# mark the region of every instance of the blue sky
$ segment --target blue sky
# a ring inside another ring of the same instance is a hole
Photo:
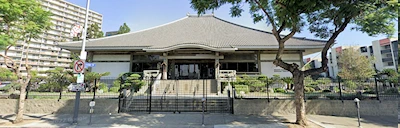
[[[100,13],[103,15],[103,23],[102,27],[104,32],[118,30],[120,25],[121,25],[125,22],[130,27],[132,32],[156,26],[164,24],[185,17],[187,13],[196,14],[194,10],[190,8],[190,0],[91,0],[90,9]],[[241,17],[232,18],[229,14],[230,5],[226,5],[214,11],[214,15],[218,17],[229,21],[235,23],[254,28],[269,31],[272,29],[265,24],[261,22],[254,24],[252,19],[248,11],[248,6],[243,7],[244,11]],[[337,39],[337,43],[334,47],[345,45],[371,45],[372,41],[387,37],[383,35],[372,37],[364,33],[357,31],[350,31],[351,24],[345,31],[341,33]],[[304,32],[295,34],[296,37],[302,37],[319,39],[305,29]],[[86,0],[66,0],[83,7],[86,7]]]

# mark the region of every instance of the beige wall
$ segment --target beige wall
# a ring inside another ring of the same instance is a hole
[[[295,114],[294,100],[272,100],[268,103],[266,99],[261,99],[247,100],[243,99],[241,100],[239,99],[234,101],[234,113],[240,115],[245,115],[252,114],[259,115],[282,114]],[[357,116],[357,112],[355,107],[355,103],[352,101],[344,101],[343,103],[339,100],[308,100],[306,103],[306,114],[326,115],[349,116]],[[397,107],[398,101],[381,101],[381,102],[373,100],[366,100],[360,102],[360,115],[378,116],[387,115],[397,117]]]
[[[67,100],[62,100],[58,101],[55,99],[27,99],[25,105],[25,113],[30,114],[52,114],[50,113],[57,114],[73,114],[74,108],[74,104],[75,100],[71,99]],[[118,109],[118,99],[100,99],[96,100],[96,105],[94,108],[94,113],[96,114],[100,114],[117,113]],[[18,100],[14,99],[0,99],[1,106],[0,113],[1,114],[12,114],[16,113],[16,109]],[[80,105],[79,113],[82,114],[88,114],[89,112],[89,102],[92,100],[81,100]]]

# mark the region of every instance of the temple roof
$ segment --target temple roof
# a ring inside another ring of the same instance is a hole
[[[105,49],[125,50],[134,49],[141,49],[147,51],[166,51],[178,48],[191,47],[198,47],[215,51],[222,50],[253,49],[274,49],[278,48],[278,43],[273,34],[269,32],[247,27],[230,22],[211,15],[189,15],[183,18],[163,25],[139,31],[95,39],[88,39],[86,46],[86,50],[94,49],[98,50]],[[291,37],[285,44],[285,48],[290,49],[320,49],[325,45],[326,41],[294,37]],[[60,47],[69,50],[77,50],[81,48],[81,41],[75,41],[73,42],[60,43]]]

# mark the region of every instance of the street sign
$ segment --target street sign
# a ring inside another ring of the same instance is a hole
[[[84,71],[85,62],[82,60],[78,60],[74,62],[74,73],[83,73]]]
[[[84,75],[82,74],[78,74],[77,79],[77,83],[84,83]]]
[[[85,68],[94,67],[96,66],[95,63],[85,63]]]

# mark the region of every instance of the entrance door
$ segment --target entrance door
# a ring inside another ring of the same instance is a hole
[[[171,70],[168,71],[172,73],[168,73],[169,75],[173,75],[175,76],[170,76],[170,78],[181,79],[214,79],[215,77],[215,71],[214,67],[212,63],[204,63],[196,62],[194,63],[174,63],[174,68],[172,69],[174,73],[173,74]]]

